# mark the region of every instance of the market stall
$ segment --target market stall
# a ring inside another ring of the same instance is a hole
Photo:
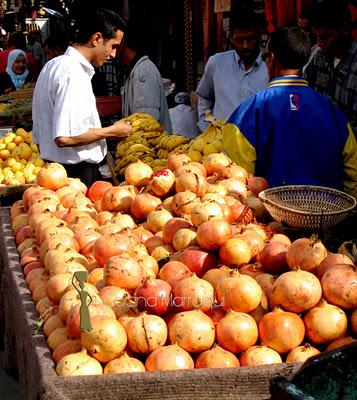
[[[266,399],[269,395],[269,381],[272,377],[289,375],[299,368],[300,364],[285,364],[257,367],[249,367],[238,369],[214,369],[135,373],[86,377],[57,377],[50,352],[43,334],[38,330],[35,306],[25,282],[12,232],[8,208],[2,208],[0,212],[0,228],[3,233],[1,237],[1,253],[4,259],[3,286],[5,293],[6,337],[6,369],[14,374],[18,374],[24,399],[79,399],[83,398],[100,399],[183,399],[215,399],[219,398],[240,399]]]

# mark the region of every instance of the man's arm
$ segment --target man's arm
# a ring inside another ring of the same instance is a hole
[[[132,131],[130,123],[123,120],[119,120],[112,125],[108,127],[100,128],[91,128],[86,132],[80,135],[67,137],[68,136],[60,136],[54,139],[55,142],[58,147],[69,147],[80,146],[93,143],[102,139],[117,138],[119,139],[129,137]]]
[[[357,143],[353,132],[352,131],[350,124],[348,124],[349,134],[348,138],[344,147],[342,155],[343,162],[344,176],[344,190],[348,193],[352,195],[357,199]]]
[[[213,79],[212,62],[210,58],[206,65],[204,73],[200,82],[197,88],[196,92],[198,99],[198,104],[197,108],[198,116],[198,126],[202,132],[207,128],[208,124],[204,119],[205,117],[205,111],[208,109],[213,110],[215,98],[214,91]]]

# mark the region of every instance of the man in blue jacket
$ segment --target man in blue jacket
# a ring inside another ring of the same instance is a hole
[[[350,125],[341,110],[329,99],[308,86],[308,82],[300,76],[302,67],[306,64],[310,53],[310,45],[307,35],[297,27],[284,27],[274,31],[267,45],[266,62],[271,80],[266,89],[249,98],[233,112],[223,129],[223,147],[232,159],[251,173],[266,178],[271,186],[295,184],[306,184],[330,187],[343,190],[357,197],[357,144]]]

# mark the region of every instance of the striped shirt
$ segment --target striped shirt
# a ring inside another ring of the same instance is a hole
[[[345,114],[350,123],[355,135],[357,136],[357,43],[353,41],[344,58],[334,68],[334,60],[328,57],[320,51],[317,53],[308,65],[305,71],[305,76],[311,87],[335,101]]]

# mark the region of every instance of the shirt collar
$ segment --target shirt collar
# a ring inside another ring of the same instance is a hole
[[[261,51],[260,51],[255,61],[254,60],[253,68],[254,66],[258,67],[263,63],[262,56],[262,55]],[[238,53],[234,50],[234,55],[235,59],[239,66],[243,67],[243,60],[239,57]]]
[[[64,54],[70,56],[78,61],[83,67],[86,73],[92,78],[95,72],[95,70],[93,66],[78,50],[71,46],[70,47],[69,45]]]

